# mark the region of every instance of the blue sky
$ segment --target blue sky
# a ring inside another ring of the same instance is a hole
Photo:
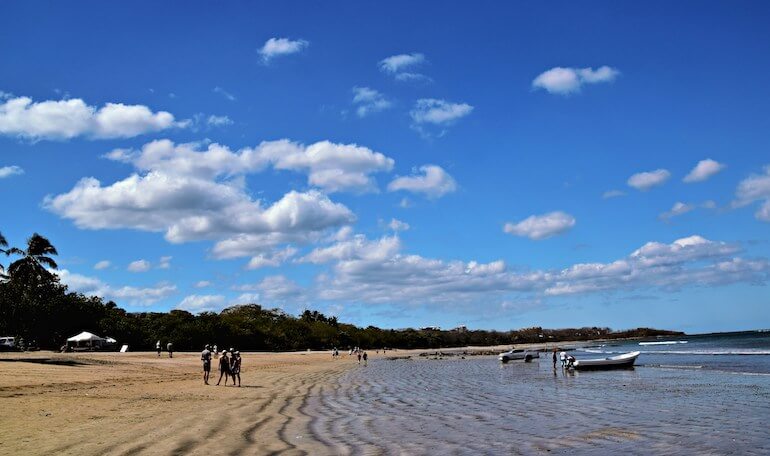
[[[486,3],[481,5],[439,2],[260,3],[248,2],[167,4],[152,2],[113,3],[5,2],[0,11],[8,20],[0,32],[0,230],[16,246],[35,230],[50,238],[60,251],[60,277],[72,290],[101,295],[132,311],[182,309],[198,312],[250,301],[287,310],[317,309],[358,324],[397,327],[431,325],[505,329],[528,326],[655,326],[695,332],[769,327],[770,231],[770,89],[764,76],[770,72],[770,4],[707,2]]]

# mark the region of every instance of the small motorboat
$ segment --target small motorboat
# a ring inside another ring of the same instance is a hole
[[[498,357],[499,360],[504,363],[515,360],[524,360],[525,362],[529,362],[535,358],[539,358],[539,352],[535,351],[531,351],[522,349],[512,349],[500,354]]]
[[[584,359],[576,360],[569,365],[569,367],[579,370],[600,369],[615,369],[632,368],[637,358],[640,354],[640,351],[636,351],[611,357],[591,359]]]

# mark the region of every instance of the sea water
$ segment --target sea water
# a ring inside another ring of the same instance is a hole
[[[378,360],[350,371],[309,399],[304,412],[314,417],[311,426],[312,435],[328,447],[330,453],[355,454],[713,454],[770,455],[770,359],[770,333],[747,335],[674,338],[670,340],[687,340],[686,344],[639,346],[637,341],[600,344],[570,352],[577,358],[597,357],[644,348],[633,370],[575,372],[552,366],[549,354],[528,364],[520,361],[502,364],[494,357]]]

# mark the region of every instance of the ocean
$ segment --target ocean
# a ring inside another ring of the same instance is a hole
[[[328,446],[333,454],[557,454],[770,455],[770,332],[651,339],[643,342],[672,342],[639,345],[640,340],[591,344],[570,352],[579,359],[637,350],[642,351],[633,370],[575,372],[552,367],[550,354],[527,364],[519,360],[502,365],[494,356],[434,359],[379,359],[350,371],[308,399],[304,412],[313,417],[311,428],[314,437]]]

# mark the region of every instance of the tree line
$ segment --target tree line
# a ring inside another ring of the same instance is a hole
[[[59,254],[48,239],[36,233],[28,239],[25,248],[10,247],[0,232],[0,253],[14,259],[6,267],[0,262],[0,336],[16,336],[45,349],[57,349],[70,337],[84,330],[106,337],[113,337],[120,344],[128,344],[132,350],[153,349],[156,341],[173,342],[176,350],[197,350],[208,343],[248,350],[270,351],[342,348],[357,346],[368,348],[435,348],[474,345],[493,345],[607,338],[644,337],[682,333],[645,328],[623,331],[597,327],[564,329],[545,329],[537,327],[506,331],[417,329],[384,329],[372,326],[362,327],[339,322],[336,317],[309,310],[297,316],[290,315],[280,309],[268,309],[256,304],[239,305],[227,308],[220,312],[203,312],[196,315],[183,310],[172,310],[168,312],[127,312],[114,302],[70,291],[51,270],[58,269],[53,257]]]

